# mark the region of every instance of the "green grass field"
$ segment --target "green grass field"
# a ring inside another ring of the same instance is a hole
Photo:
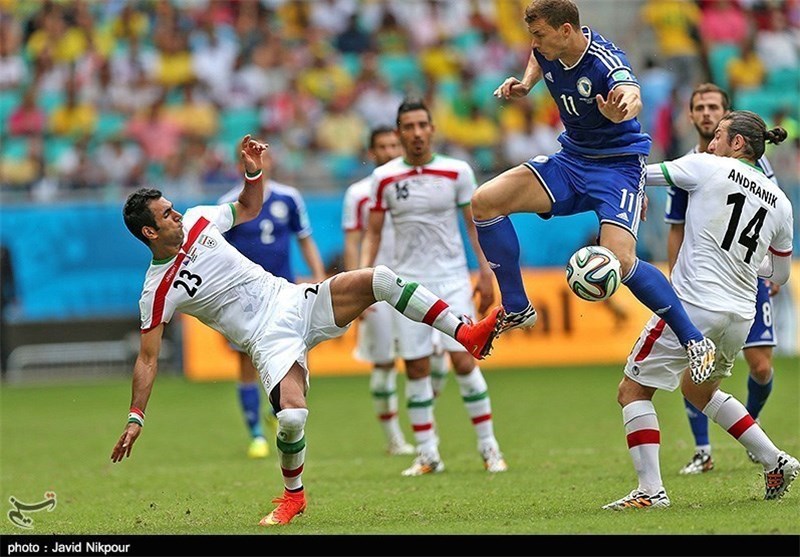
[[[703,476],[683,477],[676,473],[694,451],[679,392],[655,395],[662,433],[661,465],[672,508],[618,513],[600,510],[601,505],[622,496],[637,485],[626,445],[615,391],[622,372],[616,367],[487,371],[497,436],[511,468],[507,473],[490,476],[483,470],[473,432],[452,377],[437,405],[436,416],[441,436],[441,453],[448,469],[443,474],[414,478],[399,476],[411,458],[385,456],[382,435],[374,417],[366,377],[312,377],[309,396],[308,449],[304,480],[310,507],[288,527],[268,529],[271,534],[793,534],[800,532],[800,486],[780,501],[764,501],[761,468],[748,461],[744,450],[715,424],[711,424],[716,470]],[[275,452],[264,462],[245,458],[247,439],[233,382],[195,384],[174,376],[160,376],[148,407],[147,424],[129,460],[113,465],[108,458],[126,420],[131,385],[125,380],[52,386],[3,386],[0,415],[2,500],[40,501],[49,489],[58,495],[54,511],[34,513],[34,530],[19,530],[7,519],[0,520],[0,534],[264,534],[257,521],[272,508],[271,499],[283,490]],[[779,447],[800,456],[800,359],[777,358],[775,388],[762,416],[762,423]],[[723,387],[744,401],[747,370],[740,361]]]

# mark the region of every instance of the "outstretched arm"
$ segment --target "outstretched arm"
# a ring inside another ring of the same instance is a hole
[[[542,73],[541,68],[533,53],[533,48],[531,51],[523,78],[520,80],[513,76],[506,79],[493,93],[495,97],[505,99],[519,98],[526,96],[541,77]]]
[[[139,353],[134,366],[132,384],[131,415],[137,410],[143,415],[146,408],[157,372],[158,358],[160,351],[164,325],[163,323],[141,335]],[[111,458],[112,462],[118,462],[130,455],[133,444],[141,433],[142,426],[133,420],[129,420],[122,435],[117,442],[112,452]]]
[[[264,171],[268,170],[267,165],[268,156],[267,151],[268,145],[255,140],[248,134],[241,141],[240,157],[245,167],[245,185],[237,200],[234,204],[236,219],[235,225],[250,221],[257,217],[262,208],[264,200]]]

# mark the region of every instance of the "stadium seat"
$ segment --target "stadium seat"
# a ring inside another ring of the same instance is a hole
[[[94,135],[94,138],[100,141],[104,141],[110,137],[122,132],[124,128],[126,121],[125,117],[122,114],[110,112],[101,112],[98,117],[97,124]]]
[[[63,104],[64,100],[64,96],[62,92],[58,91],[42,91],[39,96],[39,104],[49,117],[57,107]]]
[[[20,104],[22,96],[21,92],[16,90],[10,90],[6,91],[0,91],[0,122],[2,122],[5,128],[5,123],[10,115],[16,107]]]
[[[49,137],[45,139],[44,150],[45,148],[46,157],[49,161],[56,162],[60,159],[63,154],[71,148],[74,143],[74,139],[61,137]]]
[[[711,48],[709,52],[709,62],[712,75],[712,81],[724,89],[728,89],[728,83],[727,66],[730,60],[740,54],[740,49],[735,45],[729,45],[717,45]]]
[[[784,68],[770,71],[767,77],[767,86],[771,89],[779,92],[788,91],[794,91],[796,94],[800,89],[800,68]]]
[[[259,113],[258,108],[252,107],[245,108],[229,109],[221,111],[219,120],[220,124],[217,140],[224,145],[229,146],[241,138],[248,133],[254,133],[260,128]]]
[[[408,92],[409,87],[422,88],[424,82],[421,70],[415,58],[411,56],[402,54],[382,54],[379,59],[379,71],[393,89],[404,93]]]
[[[19,160],[24,159],[28,149],[28,141],[26,138],[16,137],[4,137],[2,142],[0,144],[0,158],[5,158],[15,160]]]
[[[361,70],[361,62],[360,55],[356,53],[345,52],[340,54],[340,63],[347,71],[350,76],[354,78],[357,77]]]

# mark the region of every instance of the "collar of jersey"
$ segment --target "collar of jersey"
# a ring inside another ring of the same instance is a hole
[[[177,256],[172,256],[167,258],[158,260],[153,258],[152,263],[154,265],[162,265],[167,263],[174,259]]]
[[[740,162],[757,170],[763,174],[765,174],[763,170],[757,165],[749,162],[740,158],[735,159],[739,161],[741,161]]]
[[[586,47],[584,51],[577,61],[571,66],[567,67],[559,57],[559,62],[562,66],[565,71],[571,70],[578,66],[585,56],[593,40],[591,29],[587,26],[582,26],[582,31],[584,35],[587,39],[587,43]]]
[[[415,167],[424,166],[430,164],[434,161],[438,154],[434,153],[433,153],[430,160],[426,162],[421,165],[413,165],[410,163],[404,158],[403,159],[403,163],[407,166],[411,167]]]

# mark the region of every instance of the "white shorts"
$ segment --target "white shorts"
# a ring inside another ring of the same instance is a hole
[[[269,321],[261,332],[254,340],[250,349],[250,355],[267,393],[284,377],[296,361],[306,370],[306,382],[308,386],[307,352],[322,341],[342,336],[350,326],[338,327],[335,323],[330,288],[331,277],[320,283],[303,283],[289,286],[282,290],[280,298],[275,301],[278,305],[273,315],[277,316]]]
[[[361,318],[358,322],[357,341],[353,356],[357,359],[375,364],[388,364],[394,361],[396,352],[395,345],[394,323],[392,314],[396,312],[388,303],[382,301],[374,304],[363,313]]]
[[[466,352],[465,347],[454,339],[423,323],[412,321],[395,310],[394,315],[395,330],[397,335],[398,356],[406,360],[418,359],[429,356],[440,349],[449,352]],[[424,286],[448,304],[448,309],[457,315],[475,316],[475,309],[472,297],[472,285],[469,275],[465,274],[462,279],[453,279],[437,282],[424,282]]]
[[[625,375],[639,384],[650,387],[672,391],[679,387],[682,373],[688,366],[688,357],[685,349],[680,343],[671,328],[657,315],[653,315],[646,325],[628,357],[624,371]],[[688,316],[699,330],[716,344],[716,355],[715,368],[710,377],[712,381],[730,376],[735,359],[746,339],[752,323],[752,319],[744,319],[734,313],[708,310],[682,301]]]

